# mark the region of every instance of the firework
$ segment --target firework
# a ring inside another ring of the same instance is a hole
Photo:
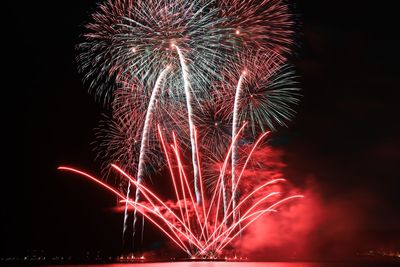
[[[134,79],[128,76],[127,78],[120,78],[120,87],[114,92],[112,106],[112,118],[119,120],[130,121],[132,126],[133,127],[137,128],[136,131],[142,131],[144,126],[146,115],[150,106],[149,104],[153,93],[155,82],[152,86],[153,90],[146,90],[147,85],[143,84],[140,78]],[[157,90],[152,108],[151,117],[152,124],[159,124],[163,130],[168,129],[177,133],[184,137],[188,136],[188,127],[184,127],[185,123],[187,120],[186,104],[181,101],[165,101],[160,88],[164,86],[166,82],[166,76],[161,82],[160,86]],[[149,127],[148,142],[148,147],[153,147],[158,145],[158,141],[154,142],[157,138],[157,130],[153,127]],[[168,75],[170,72],[169,68]]]
[[[227,66],[227,69],[223,75],[223,79],[220,86],[223,89],[216,93],[222,94],[225,99],[223,104],[224,109],[232,111],[232,137],[236,135],[240,121],[250,121],[253,135],[266,130],[270,129],[274,129],[272,125],[275,120],[282,124],[281,116],[286,119],[290,119],[290,111],[293,111],[289,105],[297,102],[297,95],[294,88],[275,88],[274,80],[280,67],[283,63],[280,55],[276,53],[266,54],[259,50],[255,51],[249,51],[237,55],[236,60]],[[233,147],[231,162],[231,186],[233,197],[233,208],[236,204],[237,192],[234,190],[236,182],[236,167],[238,159],[238,151],[239,141]],[[290,77],[281,84],[290,86],[289,79]],[[270,126],[268,129],[263,125],[266,123]],[[233,213],[233,219],[235,220],[237,214]],[[276,89],[281,90],[275,93]],[[275,94],[279,99],[274,98]],[[248,105],[251,105],[249,110]],[[276,108],[279,111],[275,112]]]
[[[151,122],[153,116],[153,112],[157,96],[158,96],[162,81],[165,77],[170,68],[168,65],[160,74],[155,83],[150,99],[146,112],[141,141],[139,156],[138,164],[137,181],[140,184],[143,180],[144,171],[145,155],[147,147],[147,143],[149,135],[149,130]],[[138,189],[136,192],[136,202],[138,201],[140,193]]]
[[[175,47],[178,53],[181,67],[182,71],[182,75],[184,83],[184,89],[186,101],[186,105],[188,113],[188,119],[190,138],[192,157],[194,185],[195,188],[196,200],[198,204],[202,201],[202,197],[200,193],[199,182],[199,176],[198,163],[196,155],[197,146],[195,140],[194,129],[195,131],[195,126],[193,122],[192,94],[190,90],[190,85],[188,77],[189,76],[188,69],[185,59],[181,50],[176,44],[172,45]]]
[[[156,82],[149,98],[142,91],[143,86],[138,78],[134,83],[130,78],[120,84],[123,86],[115,92],[115,100],[113,103],[113,114],[114,120],[109,121],[109,127],[106,128],[97,135],[100,140],[100,146],[104,145],[102,148],[105,153],[103,157],[108,155],[110,160],[114,160],[114,162],[121,162],[121,166],[125,166],[127,170],[137,172],[138,182],[142,184],[145,172],[145,163],[150,162],[157,163],[160,168],[160,160],[156,157],[157,145],[154,141],[153,136],[149,134],[151,130],[150,124],[153,123],[153,115],[154,111],[160,112],[156,108],[156,102],[159,95],[159,89],[163,80],[170,69],[168,65],[160,74]],[[127,228],[128,204],[126,204],[125,208],[123,236]],[[127,198],[129,197],[131,185],[128,183],[126,192]],[[135,195],[135,200],[139,202],[140,193],[137,189]],[[167,116],[164,113],[162,125],[166,125],[166,120]],[[134,225],[136,225],[137,216],[135,211],[134,216]]]
[[[274,191],[254,200],[252,197],[262,190],[277,183],[284,182],[284,179],[277,179],[269,180],[256,187],[238,202],[236,207],[232,208],[233,195],[229,200],[226,213],[221,215],[219,209],[221,202],[221,186],[217,186],[211,193],[212,197],[205,201],[205,194],[201,185],[203,201],[198,205],[193,196],[194,191],[189,182],[188,175],[182,165],[182,161],[176,139],[169,146],[174,152],[174,159],[169,156],[167,143],[159,127],[160,141],[165,152],[174,186],[176,198],[175,204],[160,199],[152,190],[140,183],[126,172],[116,165],[111,165],[119,174],[123,176],[133,185],[140,190],[147,203],[139,202],[130,199],[97,178],[79,170],[68,167],[59,167],[59,169],[74,172],[89,178],[109,190],[122,199],[140,213],[157,227],[173,242],[190,256],[212,258],[217,257],[223,248],[230,244],[238,235],[264,214],[271,212],[277,212],[278,207],[290,200],[303,197],[302,195],[296,195],[280,197],[281,192]],[[227,226],[226,222],[227,218],[240,209],[242,215],[239,220]],[[232,149],[232,144],[226,155],[219,177],[223,177],[227,167]],[[266,134],[262,134],[248,155],[244,168],[259,143]],[[238,177],[238,186],[245,168]],[[202,185],[201,172],[200,172],[200,182]],[[239,224],[244,225],[238,230]],[[238,136],[234,136],[233,143]],[[241,127],[239,133],[245,128]],[[176,166],[171,166],[174,161]],[[195,155],[199,156],[197,150]]]
[[[242,85],[244,77],[246,74],[245,70],[240,76],[237,85],[235,92],[234,105],[233,111],[232,134],[232,139],[233,141],[233,137],[237,135],[238,125],[238,111],[242,93]],[[233,221],[236,221],[236,214],[235,209],[236,205],[237,193],[235,189],[236,185],[236,174],[235,176],[237,157],[237,150],[238,144],[237,142],[233,144],[233,145],[231,161],[232,169],[231,168],[232,173],[231,184],[232,191],[233,211],[234,209],[233,216]]]
[[[110,174],[110,164],[113,162],[117,163],[131,173],[137,173],[137,164],[140,147],[140,131],[138,131],[140,125],[139,121],[125,120],[120,119],[118,120],[104,114],[104,118],[100,121],[99,125],[95,130],[95,139],[94,143],[97,154],[96,158],[101,160],[103,175],[108,178]],[[154,159],[158,157],[154,154],[152,156],[148,152],[149,162],[157,162],[151,159]]]
[[[224,108],[236,114],[236,124],[240,121],[249,121],[253,135],[268,130],[276,130],[276,124],[283,126],[287,126],[286,122],[293,118],[295,113],[294,106],[298,104],[300,95],[296,80],[297,76],[291,66],[280,61],[276,54],[268,55],[256,51],[249,54],[244,54],[239,57],[240,60],[231,65],[235,66],[224,75],[224,80],[221,85],[224,89],[219,92],[225,96]],[[232,106],[237,107],[232,110]]]
[[[151,170],[160,168],[163,164],[157,134],[157,130],[152,127],[147,127],[146,142],[142,142],[146,115],[151,97],[151,95],[142,93],[143,84],[138,80],[131,80],[121,83],[120,88],[116,89],[114,93],[114,100],[112,104],[112,111],[110,115],[105,115],[96,129],[95,134],[96,139],[94,143],[98,158],[103,161],[103,174],[107,177],[110,170],[110,163],[117,163],[123,168],[131,173],[137,174],[138,170],[140,152],[142,143],[146,144],[145,153],[142,153],[146,167],[142,171],[146,169]],[[181,128],[177,127],[178,120],[184,120],[177,115],[172,116],[171,112],[174,114],[180,114],[171,105],[161,104],[156,97],[152,111],[151,122],[158,124],[164,129],[173,129],[178,132]]]
[[[92,15],[92,22],[86,25],[87,31],[84,35],[85,41],[77,46],[80,52],[77,58],[80,72],[84,74],[84,81],[88,83],[91,92],[92,90],[95,96],[100,99],[104,98],[108,99],[116,87],[115,81],[118,79],[123,70],[116,63],[114,56],[113,47],[115,42],[114,39],[115,34],[121,30],[115,28],[115,25],[121,24],[123,17],[127,15],[132,5],[133,1],[117,0],[114,1],[108,0],[98,6],[98,11]]]
[[[219,12],[214,1],[205,1],[201,0],[187,1],[172,0],[162,1],[156,0],[136,1],[132,3],[115,5],[114,1],[108,0],[100,5],[92,17],[92,22],[86,25],[85,41],[78,46],[80,53],[78,57],[81,72],[84,73],[85,80],[90,81],[89,86],[97,96],[108,98],[112,95],[113,83],[118,82],[118,77],[128,73],[135,77],[140,77],[150,84],[157,79],[157,75],[168,65],[179,66],[180,59],[174,45],[178,46],[185,54],[188,70],[192,74],[189,78],[197,97],[206,93],[209,82],[218,72],[215,66],[222,66],[232,53],[233,47],[228,34],[229,30],[223,26],[224,18],[218,16]],[[184,95],[180,70],[175,68],[168,77],[169,84],[168,89],[171,96],[178,98]]]
[[[225,152],[228,148],[231,137],[231,128],[232,130],[230,112],[222,108],[225,99],[216,94],[213,98],[199,102],[194,108],[194,123],[199,132],[201,139],[199,142],[200,150],[203,155],[207,155],[207,158],[212,157],[220,159],[223,158]]]
[[[284,126],[294,115],[293,105],[297,104],[299,96],[294,73],[286,61],[293,45],[294,23],[289,7],[283,0],[252,0],[248,1],[228,0],[193,0],[189,1],[171,0],[107,0],[100,4],[87,25],[84,40],[79,46],[78,63],[91,92],[99,99],[111,104],[111,116],[102,122],[97,134],[98,155],[105,160],[103,169],[109,172],[115,169],[126,189],[118,193],[93,177],[75,170],[68,169],[82,174],[106,187],[125,201],[124,234],[126,229],[128,206],[134,206],[133,234],[136,230],[137,212],[155,224],[173,241],[190,255],[200,255],[216,253],[227,245],[256,219],[265,213],[275,211],[275,206],[293,197],[284,198],[267,208],[261,204],[277,196],[276,192],[259,197],[255,203],[248,203],[269,181],[243,196],[238,195],[240,181],[254,152],[269,130],[275,130],[276,125]],[[160,168],[164,165],[169,168],[175,191],[177,204],[166,205],[143,184],[151,167]],[[212,170],[204,172],[207,179],[212,185],[206,193],[203,187],[202,167],[212,165]],[[134,199],[130,199],[131,185],[136,189]],[[183,158],[191,159],[190,170],[185,164]],[[242,154],[247,144],[252,144],[253,148]],[[179,213],[172,211],[171,205],[178,209]],[[136,174],[135,180],[128,174]]]

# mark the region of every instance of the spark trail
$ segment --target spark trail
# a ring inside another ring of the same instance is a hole
[[[202,197],[200,192],[199,179],[199,174],[197,158],[196,153],[197,149],[195,136],[194,129],[195,126],[193,122],[192,98],[192,94],[190,88],[190,84],[188,78],[188,71],[187,66],[185,62],[185,59],[180,48],[176,45],[172,43],[172,47],[175,47],[178,53],[181,67],[182,71],[182,75],[184,82],[184,89],[186,100],[186,105],[188,113],[188,119],[190,135],[191,148],[192,154],[193,176],[195,192],[197,204],[200,204],[202,201]]]
[[[141,184],[143,182],[144,170],[145,159],[146,149],[149,131],[150,123],[153,116],[153,112],[157,95],[159,94],[159,90],[161,86],[161,83],[168,72],[172,68],[168,65],[160,74],[156,81],[155,85],[153,89],[146,113],[145,121],[144,123],[142,135],[138,165],[137,180],[138,184]],[[137,212],[136,208],[134,212],[133,233],[133,240],[136,232]],[[135,193],[135,202],[139,202],[140,196],[140,191],[138,186]],[[124,224],[126,224],[126,219],[128,215],[127,212],[127,208],[125,208],[125,215]],[[129,186],[128,191],[127,198],[129,198]],[[124,225],[124,232],[126,228]]]
[[[238,127],[238,120],[239,116],[238,115],[240,104],[241,97],[242,93],[242,85],[244,77],[247,74],[244,70],[238,81],[235,93],[234,107],[233,111],[232,134],[232,141],[235,135],[237,135]],[[231,161],[232,174],[231,178],[232,196],[233,210],[234,208],[233,217],[233,222],[237,221],[236,220],[236,214],[235,210],[236,206],[236,201],[237,195],[236,188],[236,183],[237,183],[235,175],[236,168],[238,156],[238,142],[236,141],[233,145]]]

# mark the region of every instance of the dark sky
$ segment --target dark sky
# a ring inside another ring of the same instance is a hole
[[[2,249],[0,255],[23,254],[28,249],[37,248],[56,253],[72,253],[88,249],[118,253],[121,247],[120,232],[122,217],[106,212],[105,208],[114,206],[113,197],[105,197],[104,192],[79,177],[67,176],[56,171],[58,164],[70,164],[99,174],[92,150],[93,132],[103,108],[89,95],[77,72],[75,46],[78,42],[84,24],[95,5],[95,0],[80,1],[30,1],[26,3],[3,4],[3,12],[7,16],[2,28],[2,42],[8,48],[3,50],[3,67],[6,71],[2,79],[2,126],[4,137],[1,151],[3,156],[0,241]],[[299,44],[294,62],[299,74],[303,96],[298,115],[288,129],[283,129],[275,136],[287,154],[288,171],[297,183],[302,183],[305,177],[312,176],[319,185],[325,199],[338,199],[343,194],[361,193],[376,199],[379,205],[369,210],[370,216],[361,233],[369,234],[380,243],[388,241],[392,243],[399,237],[400,185],[398,172],[400,144],[398,111],[400,94],[398,83],[399,43],[396,8],[382,2],[354,1],[303,1],[296,1],[302,24]]]

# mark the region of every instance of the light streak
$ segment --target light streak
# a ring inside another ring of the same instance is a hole
[[[189,125],[190,137],[192,156],[193,171],[194,185],[197,204],[200,204],[202,201],[199,183],[199,174],[197,158],[196,153],[197,150],[195,136],[195,126],[193,122],[192,98],[192,93],[190,88],[190,84],[188,78],[188,69],[186,64],[185,59],[180,48],[176,44],[172,44],[173,47],[175,47],[178,53],[181,67],[182,69],[182,75],[184,82],[184,89],[186,101],[186,105],[188,113],[188,119]]]
[[[239,101],[241,100],[242,90],[242,83],[244,78],[245,72],[243,72],[238,81],[237,86],[235,92],[235,96],[233,113],[232,132],[232,140],[233,140],[237,133],[238,127],[238,121]],[[232,193],[231,191],[232,197],[233,208],[235,211],[236,205],[237,194],[236,187],[236,180],[235,173],[238,157],[238,142],[235,142],[232,149],[231,166],[231,183]],[[236,221],[236,212],[233,212],[233,221]]]
[[[245,122],[239,130],[235,137],[234,137],[227,153],[217,181],[217,186],[220,182],[222,178],[223,180],[225,173],[226,169],[229,158],[230,155],[233,147],[239,135],[244,128],[247,124]],[[207,218],[208,217],[211,211],[211,207],[213,207],[214,202],[217,191],[219,191],[218,185],[214,191],[210,202],[209,207],[207,214]]]
[[[174,217],[176,219],[185,227],[187,227],[185,225],[173,211],[162,201],[159,197],[146,187],[144,185],[140,184],[134,179],[115,164],[112,164],[113,169],[114,168],[123,175],[138,188],[146,198],[154,207],[156,207],[151,199],[147,194],[148,194],[154,198],[158,203],[169,211]],[[192,232],[191,232],[189,228],[189,232],[193,235]],[[195,238],[196,242],[197,241],[199,239]]]
[[[112,187],[103,182],[99,179],[89,174],[77,169],[69,167],[63,166],[58,167],[59,171],[60,170],[70,171],[86,177],[105,188],[124,200],[135,208],[136,208],[136,205],[142,207],[146,207],[139,203],[135,203],[125,198],[125,197]],[[144,216],[152,222],[176,244],[182,249],[188,253],[190,254],[190,252],[188,251],[179,244],[168,232],[164,230],[162,226],[156,222],[150,217],[143,212],[141,212],[143,216]]]
[[[186,189],[188,192],[190,197],[191,203],[195,211],[195,214],[198,222],[201,227],[202,223],[202,222],[199,215],[198,208],[194,199],[193,195],[191,191],[192,191],[189,184],[186,173],[184,170],[183,166],[178,149],[175,136],[174,137],[174,145],[170,144],[173,149],[176,155],[176,158],[178,162],[178,166],[180,170],[181,176],[183,179],[185,186],[186,184]]]
[[[160,85],[162,81],[168,72],[172,68],[168,65],[160,74],[155,83],[148,106],[146,113],[146,115],[142,133],[142,135],[138,165],[137,180],[138,184],[141,184],[143,181],[144,169],[146,149],[148,139],[150,124],[153,116],[153,112],[156,98],[159,94]],[[132,237],[134,241],[136,230],[137,214],[135,209],[134,213],[133,232]],[[140,190],[137,186],[135,196],[135,203],[139,202],[140,196]],[[125,207],[125,213],[124,224],[126,224],[127,213],[127,209]],[[127,198],[129,198],[129,189],[130,185],[129,183],[128,188]],[[124,231],[125,233],[126,226],[124,226]]]

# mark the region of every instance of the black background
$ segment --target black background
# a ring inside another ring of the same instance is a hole
[[[101,250],[107,253],[119,253],[121,246],[120,237],[122,218],[106,211],[114,205],[114,198],[106,196],[98,187],[80,178],[59,173],[56,169],[59,164],[70,164],[99,174],[92,150],[93,132],[103,108],[88,93],[77,72],[75,46],[79,41],[82,27],[95,7],[95,0],[77,1],[54,1],[47,3],[40,1],[1,3],[5,21],[2,25],[3,60],[2,91],[2,149],[1,200],[0,255],[23,255],[29,249],[44,249],[50,253],[71,254],[89,250]],[[382,203],[382,209],[375,209],[365,229],[377,239],[394,239],[399,237],[399,169],[399,85],[398,81],[399,49],[398,10],[387,1],[303,1],[296,1],[301,25],[301,37],[294,62],[299,74],[303,96],[298,115],[288,129],[282,129],[276,136],[288,154],[287,160],[293,177],[303,177],[313,174],[320,184],[325,197],[335,196],[340,191],[350,192],[361,189],[378,197]]]

